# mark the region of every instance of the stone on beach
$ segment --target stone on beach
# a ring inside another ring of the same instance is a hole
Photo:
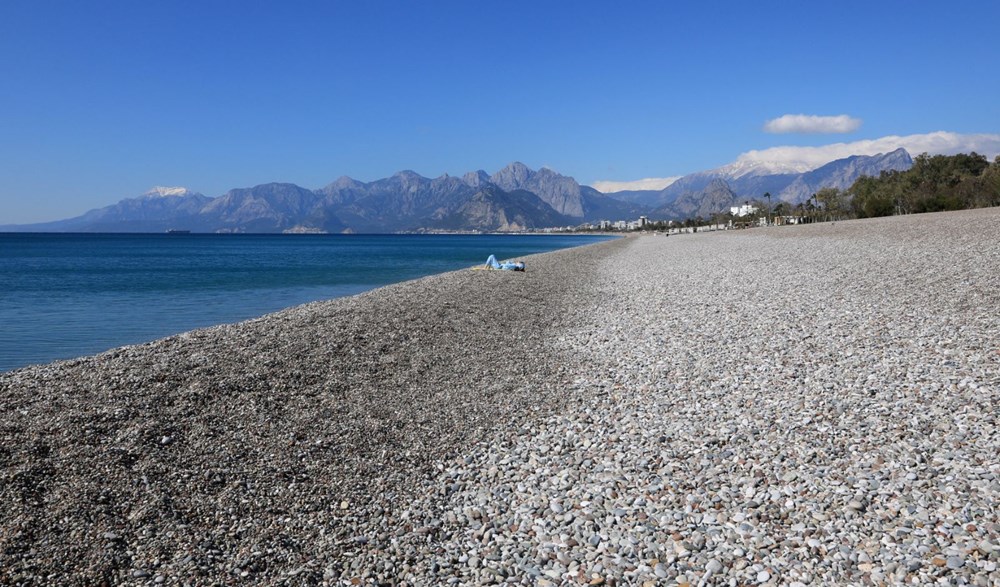
[[[0,375],[5,420],[0,432],[0,583],[40,584],[51,574],[76,582],[196,584],[243,580],[261,584],[652,584],[727,584],[1000,583],[996,511],[1000,490],[1000,347],[1000,244],[995,236],[1000,210],[988,210],[722,233],[632,238],[533,257],[528,273],[456,272],[112,352]]]

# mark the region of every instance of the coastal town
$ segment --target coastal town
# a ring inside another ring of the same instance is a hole
[[[795,225],[809,223],[815,221],[812,217],[801,215],[775,215],[763,214],[760,207],[748,203],[731,207],[727,213],[720,213],[708,221],[697,219],[682,221],[669,220],[663,221],[651,221],[646,215],[634,220],[605,220],[595,223],[586,223],[576,226],[557,227],[542,229],[542,232],[623,232],[646,231],[668,235],[701,232],[707,232],[758,227]]]

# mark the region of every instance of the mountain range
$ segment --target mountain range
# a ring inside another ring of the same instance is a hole
[[[711,214],[727,209],[730,205],[747,200],[761,200],[765,193],[771,193],[774,203],[782,201],[792,204],[803,202],[820,189],[828,187],[846,190],[861,176],[878,177],[882,171],[902,171],[910,168],[913,163],[907,151],[901,148],[891,152],[870,156],[853,156],[833,161],[814,169],[799,171],[784,169],[775,166],[734,164],[711,170],[686,175],[660,191],[633,191],[607,194],[612,197],[650,208],[649,218],[679,219],[700,216],[707,219]]]
[[[790,203],[802,202],[821,187],[847,188],[861,175],[877,176],[884,170],[909,168],[913,163],[904,149],[885,154],[836,160],[816,169],[797,172],[760,166],[729,166],[685,176],[663,190],[622,192],[605,194],[545,167],[536,171],[517,161],[490,175],[480,169],[458,177],[446,175],[431,179],[406,170],[389,177],[366,183],[344,176],[320,189],[312,190],[289,183],[273,183],[231,190],[215,199],[183,188],[156,188],[142,195],[65,220],[35,224],[0,227],[6,231],[71,232],[163,232],[169,230],[230,233],[323,232],[391,232],[448,230],[519,231],[647,216],[653,220],[708,216],[744,199],[759,199],[765,192]]]

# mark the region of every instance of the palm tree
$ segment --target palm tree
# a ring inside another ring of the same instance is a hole
[[[789,206],[787,202],[782,201],[773,208],[774,222],[777,224],[781,218],[788,215],[789,211]]]

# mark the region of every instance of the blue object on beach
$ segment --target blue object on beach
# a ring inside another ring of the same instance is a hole
[[[516,262],[510,261],[498,262],[494,255],[491,254],[488,258],[486,262],[485,268],[494,269],[516,271],[525,271],[525,266],[524,262]]]
[[[245,234],[97,234],[0,232],[0,372],[35,364],[93,354],[124,345],[141,343],[192,329],[245,320],[304,303],[360,293],[384,285],[471,267],[483,269],[483,255],[492,250],[512,258],[610,240],[617,237],[585,235],[394,234],[310,235]]]

